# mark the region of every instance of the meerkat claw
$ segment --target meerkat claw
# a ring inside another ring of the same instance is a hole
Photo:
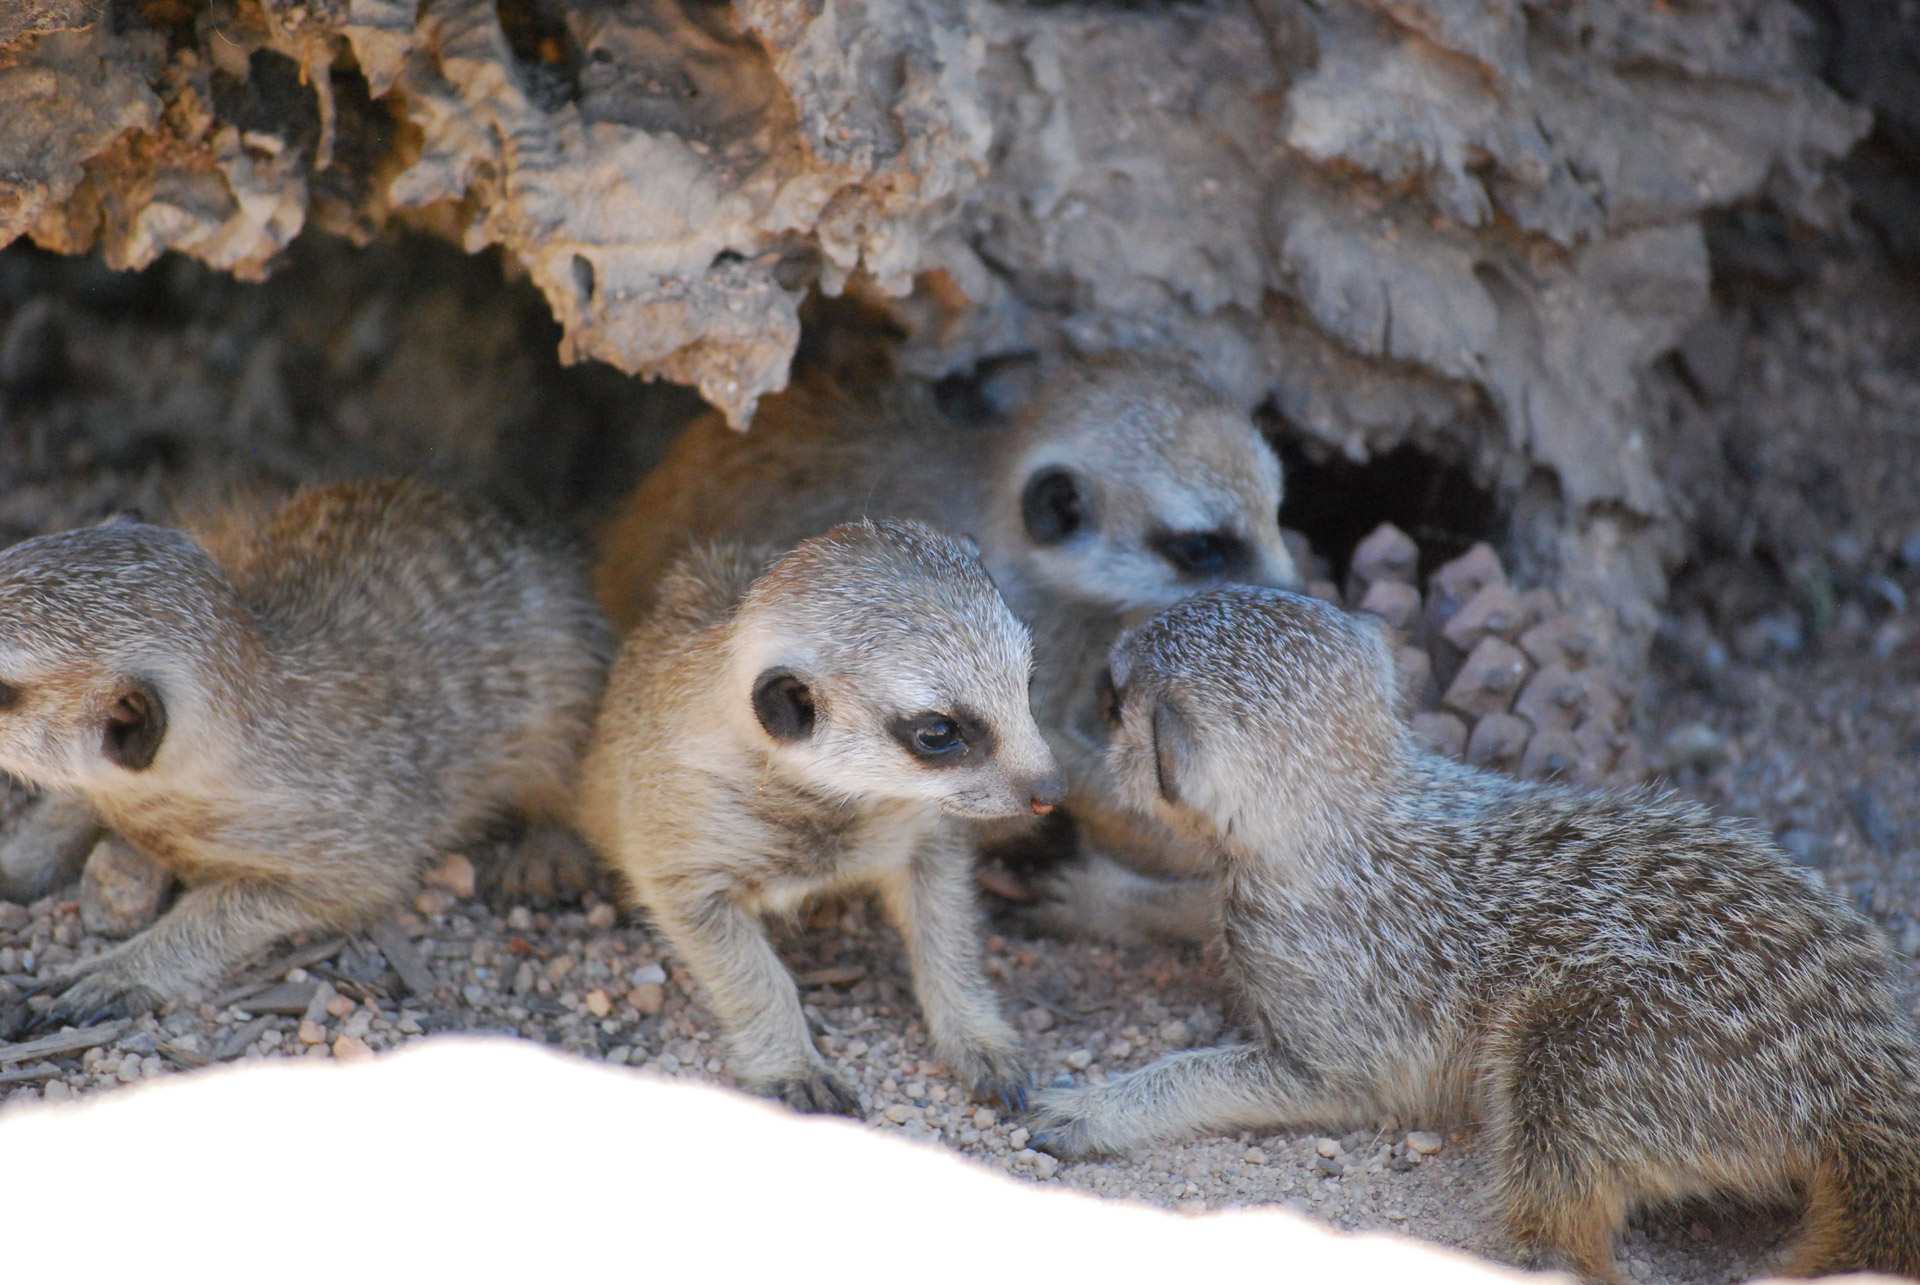
[[[770,1088],[770,1095],[782,1101],[795,1111],[805,1114],[834,1114],[860,1118],[862,1113],[858,1099],[847,1086],[832,1074],[824,1072],[813,1076],[776,1081]]]

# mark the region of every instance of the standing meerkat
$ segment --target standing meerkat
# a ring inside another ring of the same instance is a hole
[[[582,822],[707,995],[728,1036],[730,1069],[746,1085],[805,1111],[858,1112],[858,1100],[813,1047],[796,986],[768,942],[759,916],[793,910],[809,895],[849,886],[874,885],[905,942],[934,1050],[977,1095],[1024,1107],[1029,1072],[983,972],[972,893],[972,819],[1048,812],[1065,794],[1064,780],[1029,711],[1030,642],[976,559],[962,543],[913,522],[837,526],[775,560],[725,547],[693,550],[663,582],[652,618],[622,645],[583,773]]]
[[[293,933],[356,929],[403,901],[424,863],[513,815],[537,827],[567,824],[577,770],[612,648],[581,561],[516,529],[484,506],[406,482],[370,482],[312,488],[267,511],[232,510],[197,534],[124,521],[37,538],[0,551],[0,767],[48,793],[0,856],[0,896],[29,897],[68,877],[103,826],[187,885],[173,907],[148,929],[59,978],[60,994],[39,1020],[87,1019],[196,997],[244,958]]]
[[[1111,654],[1112,763],[1124,794],[1213,855],[1225,883],[1224,947],[1257,1032],[1251,1042],[1178,1054],[1106,1083],[1042,1094],[1034,1145],[1075,1157],[1208,1132],[1353,1124],[1381,1115],[1481,1123],[1509,1230],[1529,1258],[1563,1256],[1589,1280],[1617,1280],[1612,1240],[1633,1206],[1699,1195],[1811,1198],[1795,1271],[1881,1270],[1920,1277],[1920,1062],[1890,953],[1878,931],[1752,830],[1680,801],[1596,794],[1502,778],[1416,749],[1395,710],[1392,659],[1376,628],[1323,603],[1275,591],[1223,589],[1184,601],[1120,640]]]
[[[1214,584],[1243,583],[1296,587],[1300,581],[1277,524],[1283,481],[1279,460],[1247,416],[1183,364],[1159,358],[1111,353],[1064,369],[1005,425],[979,428],[955,424],[938,410],[924,385],[903,380],[856,392],[823,381],[802,383],[764,402],[750,434],[734,432],[715,414],[693,424],[604,532],[595,580],[602,605],[621,632],[643,619],[669,564],[693,543],[720,538],[783,549],[834,524],[870,516],[913,519],[978,542],[983,562],[1015,613],[1032,630],[1036,655],[1033,710],[1071,782],[1068,809],[1088,847],[1157,873],[1178,868],[1183,853],[1156,824],[1116,804],[1105,764],[1105,730],[1095,711],[1095,686],[1108,647],[1126,620]],[[1140,890],[1126,872],[1100,861],[1069,885],[1061,926]]]

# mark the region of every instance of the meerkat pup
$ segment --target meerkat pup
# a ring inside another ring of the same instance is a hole
[[[1156,874],[1180,870],[1185,851],[1154,823],[1116,804],[1105,767],[1105,732],[1093,699],[1107,648],[1131,613],[1151,612],[1201,588],[1228,582],[1296,587],[1300,581],[1277,525],[1283,480],[1278,459],[1247,416],[1181,362],[1112,353],[1066,368],[1047,383],[1009,423],[988,427],[961,426],[940,413],[924,384],[903,380],[856,392],[825,381],[804,382],[764,402],[751,433],[733,432],[715,414],[693,424],[605,532],[595,583],[615,628],[628,629],[643,617],[668,566],[691,544],[720,537],[783,549],[830,526],[868,516],[914,519],[978,542],[983,562],[1015,613],[1033,632],[1036,661],[1033,710],[1072,783],[1068,809],[1087,848]],[[1119,918],[1149,918],[1156,886],[1099,857],[1066,877],[1053,928],[1120,927]]]
[[[58,979],[59,995],[40,1021],[83,1020],[196,997],[240,961],[291,933],[355,929],[411,893],[419,866],[511,814],[537,825],[563,825],[612,647],[581,561],[519,531],[483,506],[402,481],[310,488],[270,511],[234,510],[195,535],[126,521],[41,537],[0,551],[0,768],[48,792],[0,858],[0,897],[33,896],[64,875],[104,826],[187,885],[156,924]]]
[[[583,773],[582,823],[706,993],[726,1031],[731,1069],[743,1084],[805,1111],[858,1113],[858,1100],[812,1045],[797,989],[767,940],[760,916],[794,909],[812,893],[872,885],[904,938],[934,1050],[977,1095],[1024,1108],[1029,1073],[982,970],[973,899],[971,819],[1047,812],[1065,796],[1065,781],[1029,710],[1030,641],[971,551],[958,541],[911,521],[840,525],[776,559],[725,547],[693,550],[662,583],[653,617],[622,646]]]
[[[1104,1084],[1047,1091],[1038,1101],[1035,1146],[1076,1157],[1208,1132],[1353,1124],[1385,1114],[1483,1124],[1501,1207],[1518,1246],[1531,1258],[1562,1256],[1589,1280],[1617,1280],[1612,1241],[1631,1207],[1702,1194],[1774,1198],[1804,1191],[1811,1205],[1794,1269],[1803,1273],[1874,1269],[1920,1277],[1920,1053],[1902,1007],[1894,962],[1878,931],[1751,829],[1673,799],[1595,794],[1507,779],[1417,750],[1395,711],[1392,657],[1375,627],[1323,603],[1274,590],[1223,589],[1185,600],[1119,640],[1111,655],[1112,764],[1124,795],[1212,854],[1225,882],[1224,945],[1256,1033],[1247,1043],[1178,1054]]]

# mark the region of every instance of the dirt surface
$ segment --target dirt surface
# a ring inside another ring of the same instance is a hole
[[[1861,246],[1833,245],[1797,276],[1728,285],[1718,298],[1723,333],[1675,359],[1650,397],[1692,552],[1679,569],[1638,707],[1644,741],[1674,789],[1759,821],[1882,924],[1912,970],[1920,942],[1920,415],[1920,335],[1912,285],[1884,275]],[[238,288],[181,265],[133,280],[30,254],[0,254],[6,417],[0,424],[0,519],[11,538],[128,509],[163,518],[179,493],[407,467],[470,481],[536,513],[571,495],[578,516],[620,492],[685,406],[667,394],[525,356],[553,350],[543,319],[435,252],[391,252],[388,286],[369,299],[351,262],[323,246],[268,287]],[[405,941],[311,944],[210,1004],[86,1033],[39,1057],[0,1046],[5,1101],[82,1096],[224,1060],[291,1056],[352,1059],[452,1030],[504,1031],[652,1074],[724,1082],[712,1020],[647,927],[594,900],[578,908],[488,907],[472,897],[465,863],[450,859],[403,920]],[[927,1052],[897,939],[864,901],[824,905],[780,935],[830,1054],[857,1087],[872,1128],[929,1140],[1026,1179],[1187,1209],[1281,1203],[1343,1228],[1389,1228],[1504,1258],[1508,1247],[1479,1202],[1485,1179],[1472,1129],[1394,1119],[1346,1136],[1249,1134],[1153,1149],[1121,1160],[1060,1165],[1027,1149],[1019,1119],[967,1103]],[[1042,1078],[1106,1076],[1231,1032],[1236,1016],[1222,973],[1198,948],[1117,948],[1033,939],[1001,921],[990,940],[990,965]],[[1768,1268],[1791,1229],[1792,1212],[1683,1208],[1636,1223],[1620,1249],[1635,1281],[1728,1282]],[[0,904],[0,1000],[111,943],[85,933],[71,893],[26,907]],[[355,348],[353,336],[386,328],[406,338],[396,359]]]

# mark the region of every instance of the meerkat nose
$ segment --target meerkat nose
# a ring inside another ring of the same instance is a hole
[[[1047,815],[1066,797],[1067,788],[1064,774],[1057,772],[1055,774],[1036,782],[1031,791],[1031,810],[1037,815]]]

